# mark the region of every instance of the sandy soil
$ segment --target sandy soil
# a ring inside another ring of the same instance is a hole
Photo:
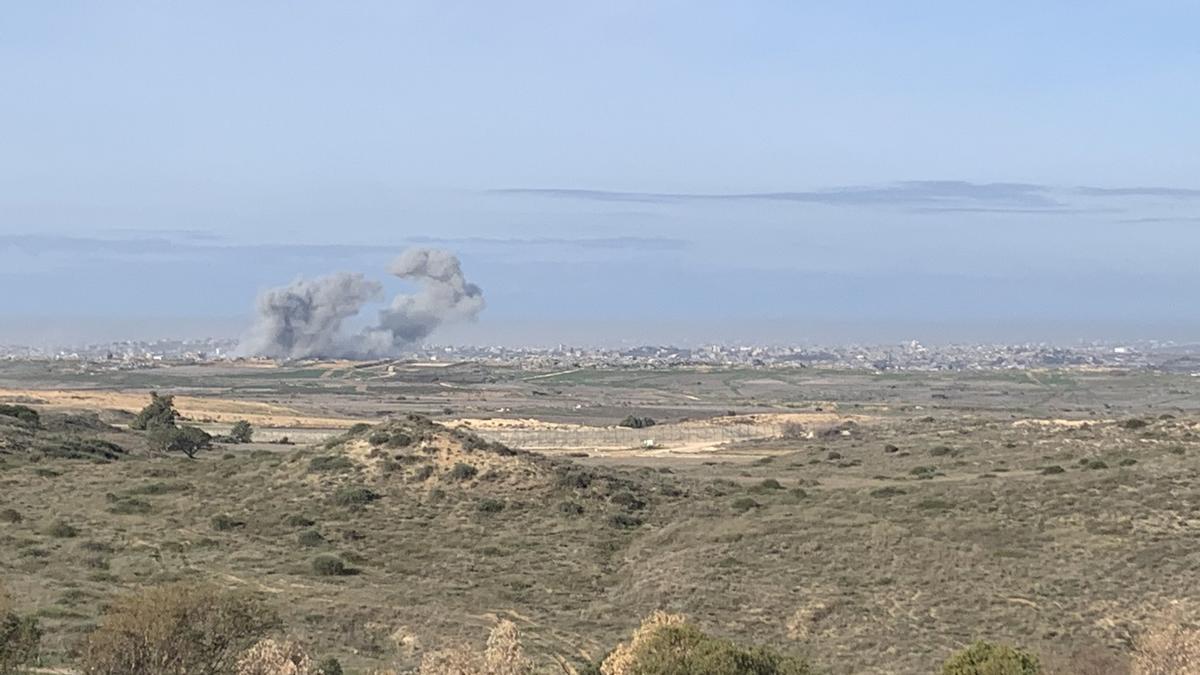
[[[259,402],[238,401],[229,399],[176,396],[175,403],[178,410],[188,419],[200,422],[231,423],[242,418],[256,426],[266,428],[273,427],[343,429],[363,420],[311,416],[289,407]],[[0,389],[0,401],[28,403],[49,408],[69,410],[115,410],[135,413],[145,406],[149,397],[149,392],[88,390],[56,390]]]

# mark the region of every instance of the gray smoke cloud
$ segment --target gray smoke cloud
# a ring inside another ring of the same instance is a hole
[[[418,283],[417,293],[397,295],[379,314],[376,324],[356,334],[344,334],[343,323],[359,314],[367,303],[382,296],[382,285],[356,273],[338,273],[310,280],[298,280],[288,285],[266,291],[259,296],[255,323],[239,345],[239,354],[246,356],[261,356],[283,360],[310,358],[377,358],[399,355],[412,345],[426,338],[445,322],[474,320],[486,305],[480,287],[466,280],[457,257],[444,250],[418,248],[405,251],[388,269],[392,275]]]

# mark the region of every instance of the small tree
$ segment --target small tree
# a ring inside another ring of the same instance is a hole
[[[170,395],[160,395],[155,391],[150,392],[151,400],[149,404],[141,410],[130,424],[130,428],[137,430],[152,430],[158,427],[174,427],[179,415],[173,405],[174,397]]]
[[[252,596],[211,586],[182,583],[169,585],[118,599],[102,617],[99,626],[88,636],[81,665],[86,675],[125,675],[131,673],[153,673],[157,675],[224,675],[235,672],[239,655],[277,626],[277,617]]]
[[[212,437],[204,431],[196,427],[187,426],[179,427],[164,427],[160,426],[152,429],[150,433],[151,446],[161,452],[180,452],[193,459],[198,452],[211,447]]]
[[[618,424],[618,426],[636,429],[648,428],[656,425],[656,421],[652,418],[648,417],[640,417],[632,415],[629,415]]]
[[[253,432],[253,427],[247,420],[238,420],[233,426],[228,436],[236,443],[248,443],[252,442]]]

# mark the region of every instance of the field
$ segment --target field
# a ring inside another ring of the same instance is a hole
[[[317,654],[335,656],[352,672],[413,667],[425,651],[462,641],[480,643],[499,616],[516,622],[534,656],[581,665],[601,657],[656,608],[684,613],[713,633],[806,655],[828,673],[923,673],[977,637],[1016,643],[1054,659],[1079,651],[1121,655],[1149,621],[1170,606],[1199,601],[1200,546],[1200,380],[1182,375],[1086,370],[884,374],[808,369],[514,369],[472,364],[313,364],[304,366],[172,365],[128,372],[59,363],[14,362],[0,365],[0,402],[29,404],[55,429],[39,448],[85,432],[130,450],[115,461],[87,461],[0,445],[0,511],[17,514],[0,521],[0,575],[18,603],[37,615],[45,628],[42,665],[70,668],[81,640],[115,594],[179,579],[204,579],[261,592],[282,615],[288,633]],[[256,443],[218,447],[194,458],[148,453],[142,435],[124,428],[152,390],[172,393],[183,416],[216,434],[242,418],[256,426]],[[355,573],[333,577],[315,574],[312,559],[337,554]],[[643,430],[616,427],[629,414],[658,422]],[[95,413],[93,429],[72,428],[79,413]],[[485,441],[495,441],[537,453],[500,453]],[[352,425],[383,423],[383,441]],[[351,488],[367,488],[372,498],[349,498]]]

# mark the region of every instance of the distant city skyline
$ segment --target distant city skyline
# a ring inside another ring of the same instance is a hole
[[[994,7],[953,3],[594,3],[284,2],[160,5],[132,2],[13,3],[0,8],[0,124],[9,129],[0,167],[0,343],[167,337],[236,336],[245,330],[260,290],[338,270],[363,271],[395,293],[404,283],[386,278],[386,262],[413,244],[451,249],[488,301],[477,324],[449,327],[431,340],[518,344],[715,341],[756,336],[764,342],[1136,339],[1199,341],[1200,135],[1199,51],[1192,34],[1200,6],[1166,0],[1102,4],[1016,2]]]

